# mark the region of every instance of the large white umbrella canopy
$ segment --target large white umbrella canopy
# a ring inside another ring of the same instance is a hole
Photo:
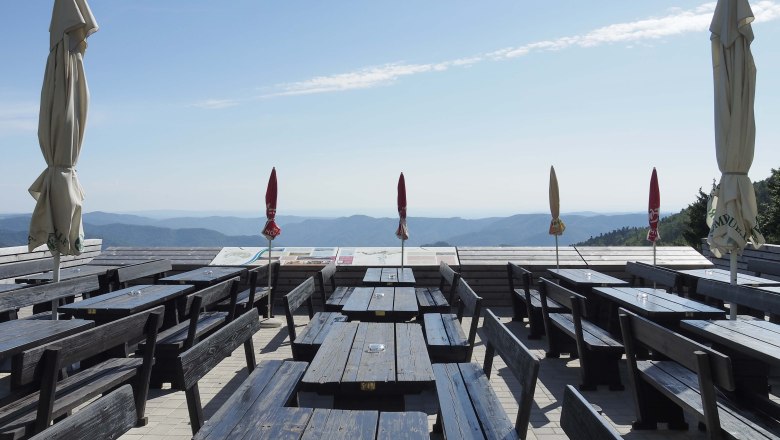
[[[84,194],[75,169],[80,152],[86,123],[89,95],[83,62],[87,37],[99,29],[86,0],[55,0],[50,28],[50,52],[48,56],[41,96],[38,134],[40,147],[46,162],[47,167],[30,187],[29,192],[37,201],[31,220],[28,242],[30,251],[42,244],[46,244],[55,256],[79,254],[83,248],[84,237],[81,212]]]
[[[757,227],[757,206],[754,189],[748,175],[754,156],[755,136],[754,99],[755,95],[756,67],[750,50],[753,34],[750,23],[755,19],[747,0],[719,0],[710,26],[714,81],[715,138],[717,161],[722,174],[717,193],[717,202],[708,241],[712,252],[719,257],[727,252],[737,255],[750,241],[758,247],[765,242]]]

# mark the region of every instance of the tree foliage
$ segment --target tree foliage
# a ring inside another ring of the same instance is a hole
[[[780,168],[776,169],[772,168],[770,177],[764,181],[765,185],[765,190],[762,195],[757,192],[757,198],[759,205],[759,227],[768,243],[780,243]]]

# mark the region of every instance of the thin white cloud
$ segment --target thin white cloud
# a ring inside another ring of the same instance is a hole
[[[667,15],[605,26],[583,34],[533,42],[521,46],[505,48],[474,56],[441,62],[424,64],[392,63],[376,66],[367,67],[351,72],[316,77],[302,81],[278,84],[273,87],[276,91],[253,98],[258,99],[282,96],[304,95],[365,89],[392,84],[401,78],[424,73],[441,72],[457,67],[468,67],[487,61],[498,61],[526,56],[535,52],[559,51],[574,47],[591,48],[610,44],[623,43],[632,48],[647,42],[694,32],[704,32],[708,30],[716,2],[707,2],[689,10],[677,8],[670,9]],[[760,0],[752,6],[757,23],[771,21],[780,18],[780,2],[773,0]],[[202,108],[217,109],[238,105],[241,100],[210,100],[196,105]]]
[[[205,109],[222,109],[236,106],[240,104],[241,100],[231,99],[209,99],[193,104],[193,105],[200,108]]]
[[[38,117],[39,103],[23,102],[21,103],[0,103],[0,134],[6,134],[22,132],[35,132],[38,127]]]

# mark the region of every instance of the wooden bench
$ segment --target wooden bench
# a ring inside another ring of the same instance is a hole
[[[272,360],[265,360],[260,363],[210,419],[206,421],[194,437],[195,440],[237,438],[249,437],[249,433],[258,433],[262,428],[263,422],[287,410],[305,410],[301,408],[290,408],[286,406],[294,402],[299,383],[305,372],[308,364],[303,362]],[[276,435],[271,434],[261,438],[293,438],[289,431],[284,431],[288,436],[283,436],[281,432]],[[306,408],[310,415],[311,409]],[[304,419],[300,423],[307,423]],[[283,423],[284,427],[290,423]]]
[[[482,368],[474,362],[437,364],[433,365],[440,408],[437,417],[436,430],[442,429],[446,439],[473,438],[500,439],[526,438],[540,362],[488,308],[483,324],[484,340],[486,347],[484,362]],[[513,390],[511,394],[517,397],[518,409],[516,421],[513,425],[489,382],[494,356],[499,354],[519,383],[519,388]]]
[[[172,327],[160,332],[157,341],[156,357],[157,361],[152,373],[151,383],[153,388],[160,388],[164,382],[170,382],[174,389],[183,389],[183,385],[176,380],[175,360],[181,352],[188,350],[194,346],[203,337],[213,332],[234,319],[238,278],[234,278],[205,288],[187,297],[184,310],[184,316],[189,316],[189,318]],[[222,300],[227,297],[233,306],[232,311],[225,312],[219,311],[203,311],[210,306]],[[140,344],[139,349],[144,350],[144,345]]]
[[[538,291],[531,288],[533,279],[531,272],[513,263],[509,262],[507,265],[507,273],[513,309],[513,320],[522,322],[523,317],[527,317],[529,324],[529,339],[540,339],[545,334],[540,295]],[[552,313],[564,312],[567,309],[548,298],[547,302],[548,310]]]
[[[203,426],[204,419],[198,385],[198,381],[241,345],[243,345],[247,363],[247,368],[250,373],[256,368],[256,362],[252,337],[260,328],[258,312],[252,307],[248,312],[243,314],[197,344],[178,355],[175,362],[176,378],[175,382],[181,385],[185,392],[193,435]]]
[[[60,302],[72,297],[99,291],[100,287],[98,276],[89,276],[67,280],[56,283],[50,283],[32,286],[6,292],[0,293],[0,322],[18,318],[18,310],[24,307],[40,305],[51,305],[53,311],[47,312],[41,312],[41,315],[32,318],[48,319],[55,313]]]
[[[154,359],[154,349],[158,328],[162,321],[163,307],[154,309],[124,318],[21,353],[14,358],[12,364],[12,385],[18,390],[28,391],[26,395],[0,408],[0,438],[22,438],[41,431],[49,426],[53,420],[63,417],[82,404],[124,384],[132,384],[134,392],[137,424],[142,425],[147,424],[144,415],[150,375]],[[145,339],[147,349],[143,351],[142,357],[126,357],[127,347]],[[81,370],[58,381],[58,375],[63,368],[81,362]]]
[[[44,272],[51,271],[54,265],[53,258],[48,257],[46,258],[29,260],[0,264],[0,280],[7,279]]]
[[[74,414],[57,423],[34,436],[29,440],[76,440],[115,439],[127,432],[136,425],[136,411],[131,385],[124,385],[116,390],[92,402]]]
[[[619,317],[626,351],[629,381],[638,418],[633,424],[633,429],[656,429],[659,422],[666,422],[670,429],[687,429],[683,411],[688,412],[707,428],[708,438],[715,440],[724,438],[743,439],[776,439],[780,437],[750,419],[725,401],[717,401],[718,387],[732,392],[735,388],[731,361],[729,357],[627,311],[621,308]],[[641,345],[669,359],[667,360],[637,360],[637,345]]]
[[[623,345],[612,337],[607,331],[584,319],[582,313],[586,306],[586,298],[545,278],[540,278],[540,297],[542,305],[544,322],[548,343],[547,358],[558,358],[562,352],[580,358],[581,390],[593,390],[598,385],[608,385],[610,390],[620,390],[625,389],[621,383],[618,363],[623,355]],[[566,308],[570,312],[551,312],[546,305],[549,298]]]
[[[419,311],[421,314],[430,313],[449,313],[451,304],[456,294],[455,288],[460,278],[460,274],[452,269],[447,263],[441,261],[439,270],[440,276],[439,287],[419,287],[415,288]]]
[[[622,439],[621,435],[614,429],[574,387],[566,384],[560,418],[560,425],[570,440],[615,440]]]
[[[631,285],[641,287],[663,288],[672,293],[682,293],[682,280],[679,273],[674,271],[657,266],[650,265],[645,263],[628,261],[626,264],[626,272],[631,275]]]
[[[244,313],[252,307],[256,308],[261,316],[267,316],[268,302],[269,291],[271,295],[271,303],[273,304],[279,273],[280,265],[279,261],[273,261],[270,266],[270,271],[268,265],[254,267],[248,268],[248,288],[238,292],[236,300],[236,307],[237,313]],[[216,304],[216,310],[220,311],[229,312],[231,307],[229,300],[225,300]],[[271,285],[269,290],[268,283],[269,272],[271,277]],[[273,308],[270,316],[273,317]],[[253,304],[250,308],[249,304]]]
[[[431,362],[468,362],[471,358],[477,331],[482,305],[482,298],[477,295],[464,279],[460,278],[454,288],[457,302],[457,314],[445,313],[430,313],[423,315],[423,321],[427,347]],[[464,333],[462,326],[462,319],[467,311],[471,319],[468,335]]]
[[[348,317],[336,312],[319,312],[315,314],[312,300],[312,296],[316,290],[314,278],[310,277],[283,297],[285,311],[293,356],[294,360],[311,361],[330,330],[334,322],[346,322]],[[310,321],[298,335],[297,333],[293,313],[306,302]]]
[[[159,259],[141,263],[123,266],[107,272],[107,274],[101,277],[101,286],[103,291],[108,292],[125,288],[130,287],[131,282],[144,278],[151,278],[152,284],[164,276],[168,272],[172,271],[172,265],[169,260]]]
[[[740,315],[740,319],[753,319],[756,317],[763,319],[766,313],[772,316],[780,315],[780,294],[767,291],[754,287],[742,285],[735,286],[727,283],[711,280],[705,280],[703,279],[698,281],[696,293],[715,301],[719,304],[723,302],[731,303],[731,307],[738,307],[738,311],[749,311],[751,316],[746,316]]]
[[[354,290],[354,287],[337,286],[336,280],[335,276],[337,272],[337,268],[336,264],[332,262],[327,265],[321,270],[315,274],[315,277],[321,299],[322,298],[324,310],[328,312],[338,312],[342,310],[343,305],[349,298]],[[328,296],[326,286],[328,286],[331,292]]]

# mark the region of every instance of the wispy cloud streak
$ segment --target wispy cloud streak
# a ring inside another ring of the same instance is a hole
[[[534,42],[519,46],[505,48],[469,57],[435,63],[419,64],[412,64],[400,62],[362,68],[351,72],[316,77],[302,81],[278,84],[273,87],[273,91],[254,98],[261,99],[274,97],[304,95],[357,90],[390,85],[402,78],[426,73],[446,71],[453,68],[467,67],[487,61],[499,61],[521,57],[537,52],[559,51],[571,48],[591,48],[611,44],[653,41],[693,32],[704,32],[708,29],[716,3],[708,2],[689,10],[676,8],[669,11],[666,16],[654,17],[630,22],[614,24],[598,28],[584,34]],[[760,0],[752,6],[757,23],[771,21],[780,18],[780,2],[773,0]],[[219,109],[236,105],[242,100],[208,100],[196,106],[209,109]]]
[[[0,104],[0,134],[5,134],[17,132],[33,132],[37,130],[38,122],[38,112],[39,106],[35,103],[10,103],[8,104]]]

